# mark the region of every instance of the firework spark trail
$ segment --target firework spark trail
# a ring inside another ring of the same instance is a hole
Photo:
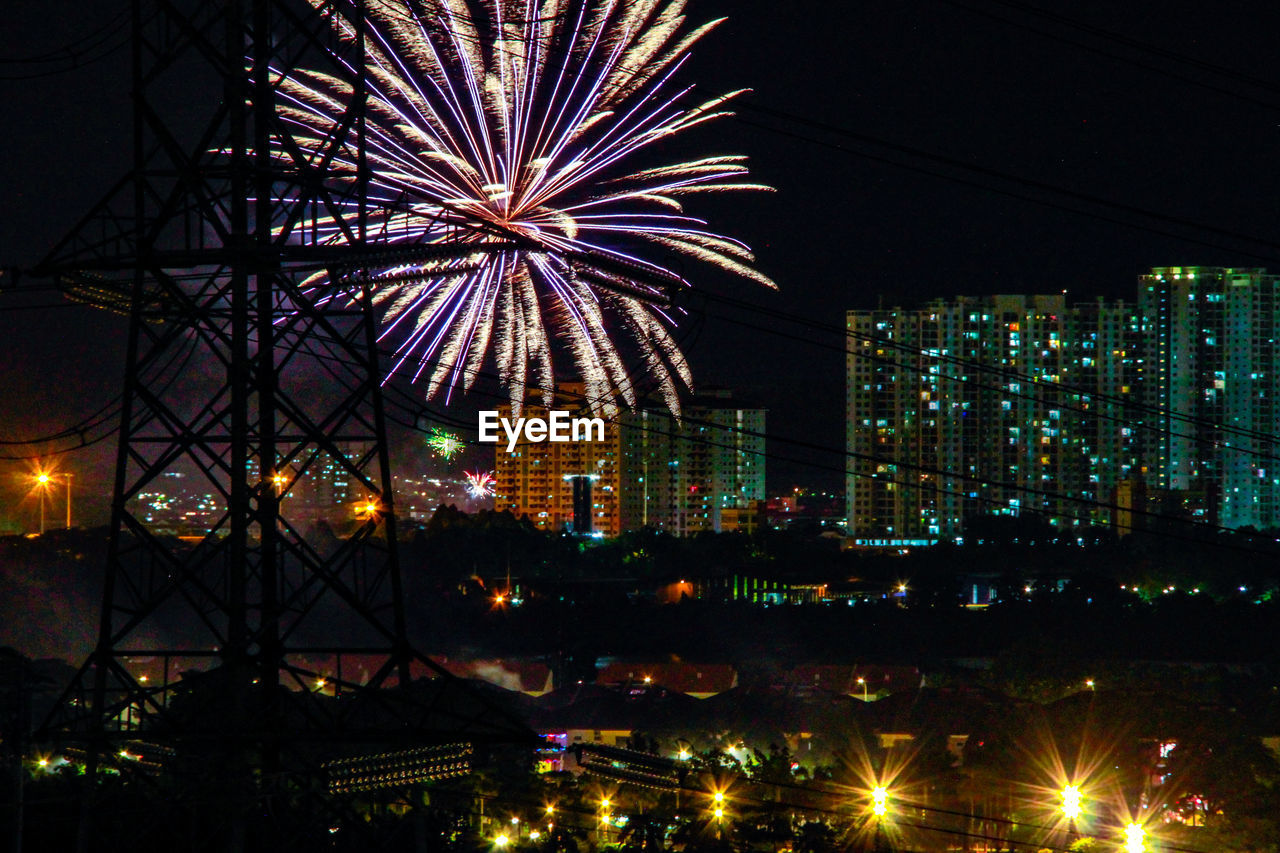
[[[492,473],[476,471],[478,472],[465,472],[465,487],[468,494],[471,498],[481,499],[494,497],[496,484]]]
[[[431,430],[427,438],[426,443],[433,453],[447,461],[452,459],[465,447],[465,443],[456,435],[437,427]]]
[[[688,284],[671,268],[673,256],[691,257],[771,287],[745,243],[708,231],[706,222],[683,212],[684,195],[769,188],[745,181],[744,157],[720,155],[658,165],[636,162],[665,139],[721,115],[734,92],[686,107],[691,88],[671,85],[693,46],[718,20],[686,31],[683,0],[368,0],[366,157],[370,166],[369,197],[384,206],[369,215],[370,231],[428,249],[460,241],[474,253],[396,265],[375,274],[374,300],[384,322],[381,338],[395,341],[397,368],[411,358],[421,359],[429,398],[470,387],[486,359],[492,358],[518,412],[530,386],[549,396],[553,386],[552,340],[568,350],[592,400],[635,404],[637,393],[618,346],[633,350],[673,411],[678,411],[678,391],[693,380],[671,332],[672,318],[663,308],[669,294]],[[353,94],[350,82],[313,71],[292,70],[281,80],[282,118],[297,129],[296,139],[306,153],[318,157]],[[346,242],[341,217],[325,212],[304,225],[332,245]],[[355,163],[340,156],[333,161],[342,181],[356,181]],[[349,37],[356,32],[351,22],[334,16],[334,26]],[[306,281],[317,290],[327,284],[323,273]]]

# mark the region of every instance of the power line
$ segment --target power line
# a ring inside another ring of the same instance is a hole
[[[1029,16],[1049,21],[1062,26],[1151,55],[1172,61],[1181,66],[1191,67],[1272,93],[1280,95],[1280,86],[1276,82],[1255,76],[1151,43],[1132,38],[1105,28],[1092,25],[1047,9],[1039,8],[1018,0],[988,0],[988,2],[1021,12]],[[1166,71],[1161,71],[1179,79],[1186,79]],[[955,5],[955,0],[941,0]],[[1275,107],[1275,103],[1264,103],[1263,105]],[[1202,85],[1197,81],[1191,80],[1197,85]]]
[[[782,319],[806,328],[838,335],[909,355],[955,366],[975,373],[990,374],[996,378],[1067,396],[1073,396],[1109,403],[1123,410],[1136,410],[1154,417],[1201,427],[1225,435],[1235,435],[1273,445],[1278,440],[1275,434],[1223,424],[1175,410],[1152,405],[1139,399],[1122,397],[1067,383],[1046,381],[1039,377],[975,359],[947,354],[927,346],[915,346],[892,338],[863,333],[720,294],[700,292],[699,297],[764,315],[773,320]],[[996,391],[1007,396],[1029,400],[1172,437],[1197,439],[1203,437],[1192,433],[1181,433],[1156,425],[1074,405],[1068,401],[1012,390],[1004,386],[981,383],[969,376],[938,373],[936,378]],[[822,348],[836,350],[858,358],[918,373],[924,373],[928,367],[877,356],[784,332],[775,325],[750,323],[720,313],[717,319]],[[1272,460],[1280,458],[1215,440],[1214,446],[1245,452]]]
[[[1011,19],[962,0],[938,0],[944,4],[1025,32],[1033,33],[1049,40],[1098,55],[1254,105],[1273,110],[1280,109],[1276,102],[1253,96],[1237,88],[1220,85],[1144,61],[1132,56],[1056,32],[1049,28]],[[1267,81],[1136,40],[1051,12],[1008,0],[988,0],[993,5],[1000,6],[1079,32],[1146,54],[1177,62],[1180,67],[1192,67],[1274,93],[1280,89]]]
[[[830,122],[764,106],[742,97],[731,102],[735,109],[825,132],[878,148],[973,174],[980,178],[995,179],[1048,193],[1079,202],[1233,239],[1280,251],[1280,242],[1260,236],[1255,236],[1060,186],[863,133]],[[1261,255],[1152,226],[1104,216],[1008,189],[999,189],[986,183],[856,151],[815,138],[745,119],[735,113],[730,116],[735,122],[923,174],[969,185],[994,193],[1109,222],[1228,251],[1274,261],[1276,254]],[[488,44],[478,36],[470,37],[462,33],[450,33],[456,38],[514,57],[522,56],[512,48]],[[421,25],[421,20],[389,13],[391,17]],[[564,48],[547,46],[548,53],[564,55]],[[569,69],[566,73],[573,77],[582,77],[583,69]],[[522,36],[511,36],[507,42],[524,42]],[[621,69],[634,74],[640,70],[619,65]],[[676,97],[676,103],[687,106],[687,98]]]
[[[111,18],[88,33],[70,41],[55,49],[26,56],[0,56],[0,64],[32,64],[73,59],[77,54],[86,52],[104,41],[128,23],[130,19],[130,9],[126,4],[122,4],[120,10]]]

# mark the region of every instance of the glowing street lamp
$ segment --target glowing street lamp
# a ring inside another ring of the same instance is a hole
[[[877,817],[882,817],[886,815],[888,810],[888,794],[887,789],[883,786],[876,786],[872,791],[872,808],[873,814]]]
[[[40,519],[40,534],[43,535],[46,529],[45,516],[45,504],[51,476],[48,472],[41,471],[35,477],[36,486],[39,491]]]
[[[612,821],[611,806],[611,800],[607,797],[602,797],[599,804],[599,815],[597,831],[599,836],[604,842],[608,842],[608,829]]]
[[[38,470],[32,478],[34,489],[38,494],[40,521],[39,531],[42,536],[46,531],[46,512],[45,505],[53,475],[45,470]]]
[[[1069,820],[1073,821],[1079,818],[1082,813],[1082,796],[1078,785],[1066,785],[1061,793],[1062,799],[1062,812]]]
[[[856,680],[857,683],[862,686],[863,698],[864,703],[868,701],[867,685],[865,677],[858,677]]]
[[[1141,825],[1135,822],[1131,822],[1124,827],[1125,844],[1125,848],[1126,853],[1142,853],[1146,850],[1145,843],[1146,832]]]

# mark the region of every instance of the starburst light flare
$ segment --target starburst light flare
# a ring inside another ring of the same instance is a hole
[[[678,411],[678,387],[691,385],[690,370],[672,334],[671,294],[687,285],[679,270],[683,258],[706,262],[773,288],[745,244],[709,230],[706,222],[684,212],[684,199],[692,194],[769,188],[747,182],[743,156],[721,155],[671,161],[664,144],[673,136],[722,115],[732,93],[705,100],[673,82],[693,45],[720,21],[687,28],[682,0],[366,0],[367,145],[370,201],[379,207],[369,216],[369,232],[395,246],[421,246],[422,257],[381,268],[373,278],[374,301],[383,319],[382,339],[397,347],[392,370],[427,378],[427,398],[469,388],[490,358],[518,413],[529,388],[540,390],[547,405],[553,386],[552,341],[566,348],[596,410],[610,411],[616,397],[632,406],[640,395],[623,360],[632,353],[673,411]],[[350,81],[312,71],[279,71],[284,120],[293,124],[306,154],[318,156],[330,134],[357,132],[339,119],[353,95]],[[308,232],[335,246],[349,240],[334,215],[319,215],[305,223]],[[347,37],[357,30],[322,0],[310,0]],[[355,181],[356,165],[339,157],[333,164],[345,180]],[[320,293],[326,278],[320,273],[306,283]]]

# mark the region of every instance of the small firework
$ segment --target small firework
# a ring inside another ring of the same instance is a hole
[[[446,460],[450,460],[460,452],[465,445],[459,437],[441,428],[433,428],[427,439],[427,445],[434,454]]]
[[[491,473],[485,472],[464,472],[466,480],[466,491],[470,497],[480,499],[489,498],[495,496],[495,480]]]

